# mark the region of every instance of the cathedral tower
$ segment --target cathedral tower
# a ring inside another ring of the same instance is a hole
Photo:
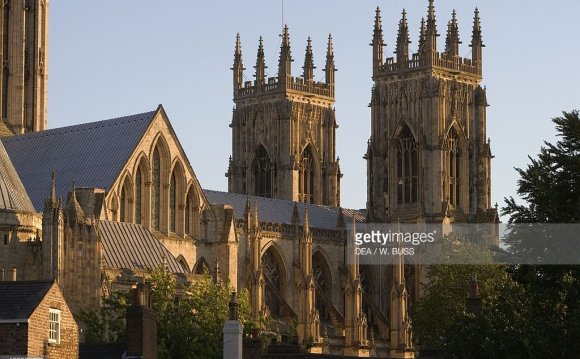
[[[227,174],[229,192],[246,194],[319,204],[338,206],[340,202],[340,181],[341,173],[335,151],[335,132],[337,127],[334,108],[335,72],[334,56],[331,36],[328,40],[324,82],[315,81],[313,52],[310,38],[307,42],[302,77],[292,77],[292,60],[289,34],[287,25],[283,31],[277,76],[267,78],[263,43],[260,37],[253,81],[244,81],[244,71],[239,33],[236,40],[233,73],[234,101],[233,119],[230,126],[233,134],[232,153]]]
[[[486,222],[495,219],[496,212],[491,206],[491,157],[490,144],[486,136],[486,90],[482,86],[482,41],[479,11],[475,10],[471,44],[471,58],[460,57],[460,43],[458,20],[454,11],[448,24],[445,51],[440,53],[437,46],[438,36],[434,2],[429,0],[427,20],[422,20],[417,52],[409,56],[410,39],[406,13],[401,18],[393,57],[383,59],[383,37],[380,10],[376,11],[373,40],[373,76],[374,84],[371,101],[371,135],[366,156],[368,167],[368,208],[370,221],[384,222],[396,220],[429,222],[474,221]]]
[[[47,99],[47,65],[48,33],[48,16],[49,0],[27,0],[23,1],[5,0],[0,7],[0,48],[3,64],[0,74],[0,129],[4,135],[10,134],[4,129],[8,128],[12,134],[19,134],[46,129]]]

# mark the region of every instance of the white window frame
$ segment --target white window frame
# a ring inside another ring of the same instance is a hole
[[[59,344],[60,342],[61,315],[61,311],[53,308],[49,308],[49,319],[48,342],[50,343]]]

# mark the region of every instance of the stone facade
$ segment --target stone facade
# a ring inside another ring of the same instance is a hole
[[[48,22],[49,0],[33,0],[25,1],[7,0],[0,5],[0,53],[2,54],[3,68],[0,72],[0,125],[4,122],[13,134],[20,134],[33,131],[40,131],[45,129],[47,125],[47,96]]]
[[[235,104],[231,125],[233,140],[232,154],[227,175],[229,192],[335,206],[340,205],[340,182],[341,174],[336,152],[336,132],[337,125],[334,107],[335,69],[332,37],[328,39],[324,82],[315,82],[314,77],[314,68],[313,54],[310,38],[307,44],[302,77],[292,77],[292,59],[288,28],[284,27],[277,77],[266,78],[264,48],[260,38],[255,69],[255,81],[243,82],[243,64],[239,33],[237,37],[233,69],[234,100]]]

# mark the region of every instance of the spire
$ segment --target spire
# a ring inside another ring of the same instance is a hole
[[[447,35],[446,42],[446,47],[445,51],[449,58],[455,58],[459,57],[459,46],[461,43],[459,35],[459,31],[456,13],[454,9],[452,13],[452,18],[448,25]]]
[[[429,4],[427,21],[426,26],[426,42],[425,51],[433,53],[437,52],[437,37],[440,35],[437,33],[436,22],[435,9],[434,4],[434,0],[429,0]]]
[[[256,86],[260,90],[265,82],[265,70],[267,67],[265,61],[265,59],[262,36],[260,36],[259,41],[256,64],[254,67],[255,68]]]
[[[375,16],[373,38],[371,46],[373,46],[373,74],[378,73],[383,64],[383,48],[384,44],[383,39],[382,23],[380,9],[377,5]]]
[[[399,23],[399,27],[397,40],[396,51],[395,51],[397,58],[397,63],[402,64],[406,63],[408,61],[409,45],[411,42],[409,39],[409,31],[408,27],[406,10],[403,8],[402,17]]]
[[[424,16],[421,20],[420,31],[418,47],[418,53],[421,53],[425,51],[426,41],[426,25]]]
[[[255,229],[256,231],[259,227],[258,210],[257,204],[255,204],[254,207],[253,224],[254,231]]]
[[[307,40],[307,44],[305,58],[304,67],[303,65],[304,75],[303,73],[304,80],[308,82],[313,81],[314,77],[314,69],[316,68],[314,65],[313,55],[310,35]]]
[[[304,235],[305,239],[308,239],[310,236],[310,232],[309,219],[308,210],[309,209],[305,208],[304,219]]]
[[[472,64],[478,67],[481,68],[482,64],[482,48],[485,47],[482,40],[482,34],[480,17],[478,8],[475,9],[472,41],[470,47],[472,47]]]
[[[77,200],[76,195],[76,186],[73,181],[72,189],[67,200],[67,205],[68,223],[72,224],[84,218],[84,213],[80,205]]]
[[[280,52],[279,64],[278,75],[279,81],[286,81],[287,77],[291,76],[291,62],[293,61],[291,57],[291,50],[289,36],[288,26],[285,24],[282,36],[282,42]]]
[[[325,72],[326,84],[334,86],[335,82],[335,75],[336,69],[334,59],[334,52],[333,48],[332,35],[329,33],[327,46],[326,63]]]
[[[234,58],[234,63],[232,68],[233,72],[234,97],[238,92],[242,85],[243,79],[243,70],[244,70],[243,66],[240,34],[237,32],[236,39]]]

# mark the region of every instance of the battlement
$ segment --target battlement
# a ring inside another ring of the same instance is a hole
[[[387,58],[383,61],[384,50],[383,35],[380,11],[378,7],[376,11],[372,43],[373,49],[373,73],[374,77],[416,70],[436,68],[471,75],[482,78],[482,48],[486,46],[483,43],[479,11],[476,7],[473,23],[472,39],[470,43],[472,58],[464,58],[459,56],[461,40],[460,39],[457,15],[454,9],[447,26],[447,32],[445,40],[445,48],[443,52],[438,52],[437,40],[439,36],[436,23],[434,0],[429,0],[427,20],[423,18],[421,22],[418,46],[418,50],[409,57],[409,49],[410,39],[406,13],[404,9],[399,25],[395,52],[396,56]]]
[[[323,82],[308,81],[301,77],[290,77],[285,81],[280,82],[277,77],[269,77],[266,83],[259,85],[256,80],[252,81],[247,81],[239,88],[235,99],[246,97],[262,93],[272,93],[294,91],[331,98],[334,98],[334,88]]]
[[[255,80],[251,81],[243,81],[245,68],[243,66],[240,36],[236,37],[233,72],[234,100],[264,94],[270,94],[296,92],[312,96],[319,96],[334,100],[335,92],[335,74],[334,55],[331,35],[328,40],[325,69],[324,67],[325,78],[324,82],[314,81],[314,65],[313,54],[310,36],[307,42],[302,76],[292,76],[292,60],[288,28],[285,25],[282,35],[277,76],[271,77],[266,77],[266,65],[262,38],[260,37],[254,74]]]
[[[438,68],[448,70],[454,72],[462,72],[478,76],[482,76],[482,67],[474,65],[472,59],[459,57],[450,57],[445,53],[436,52],[431,54],[431,59],[423,58],[417,53],[413,54],[410,60],[399,63],[397,62],[395,57],[391,57],[387,58],[384,64],[379,67],[378,74],[393,74],[408,70],[414,70],[430,68]]]

